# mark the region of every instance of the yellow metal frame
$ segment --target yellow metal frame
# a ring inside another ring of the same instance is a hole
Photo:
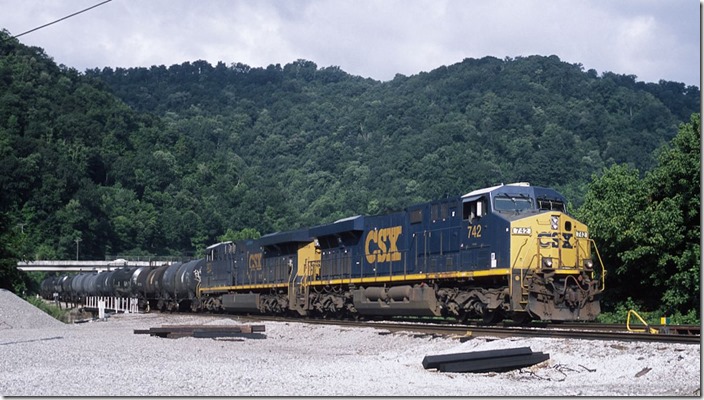
[[[647,332],[651,334],[657,334],[658,330],[653,328],[634,310],[629,310],[627,316],[626,326],[628,331],[630,332],[643,333]],[[641,322],[644,326],[644,329],[639,329],[631,328],[630,323],[631,315],[635,315]]]

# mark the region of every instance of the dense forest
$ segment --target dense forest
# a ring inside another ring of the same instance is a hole
[[[525,181],[558,189],[571,200],[570,210],[591,224],[595,238],[602,241],[613,284],[628,285],[629,271],[646,261],[678,271],[696,267],[698,292],[699,250],[674,242],[659,247],[650,242],[655,224],[652,214],[674,205],[688,210],[681,215],[656,214],[674,230],[683,230],[681,243],[699,243],[699,172],[685,171],[670,184],[665,181],[685,143],[699,154],[700,88],[675,82],[644,83],[629,75],[591,70],[561,61],[557,56],[470,59],[411,76],[398,75],[388,83],[352,76],[335,66],[321,68],[307,59],[258,69],[239,63],[185,62],[181,65],[77,71],[54,62],[41,48],[26,46],[0,32],[0,244],[0,286],[22,291],[32,282],[13,268],[18,259],[103,259],[120,255],[193,256],[223,238],[293,229],[359,214],[379,214],[417,203],[500,183]],[[622,220],[643,231],[618,245],[619,219],[600,210],[604,202],[624,204],[622,211],[644,211],[642,216]],[[686,312],[694,306],[663,286],[662,295],[672,297],[671,306]],[[641,273],[635,280],[659,279],[657,285],[669,285],[670,275]],[[637,292],[615,289],[615,299],[641,299]],[[683,187],[697,200],[696,215],[690,198],[670,199]],[[691,291],[692,270],[676,278],[689,282],[678,290]],[[696,128],[696,143],[681,135]],[[668,251],[667,260],[656,260],[656,251]]]

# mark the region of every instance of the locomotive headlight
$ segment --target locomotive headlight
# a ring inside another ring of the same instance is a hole
[[[547,268],[549,269],[553,267],[553,263],[552,258],[546,257],[545,256],[542,260],[542,264],[543,268]]]
[[[593,268],[593,261],[589,259],[584,261],[584,269],[588,271],[591,271]]]

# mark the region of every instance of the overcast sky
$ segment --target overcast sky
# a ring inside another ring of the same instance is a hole
[[[662,79],[700,86],[700,3],[692,0],[149,0],[113,0],[94,9],[18,38],[24,44],[41,47],[58,63],[83,71],[89,68],[169,65],[204,59],[214,65],[221,60],[228,65],[239,62],[255,67],[289,63],[301,58],[312,61],[320,67],[337,66],[348,73],[384,81],[392,79],[398,73],[408,76],[459,62],[466,58],[554,55],[569,63],[581,63],[586,69],[636,75],[638,80],[656,82]],[[16,35],[99,3],[104,0],[0,0],[0,28]]]

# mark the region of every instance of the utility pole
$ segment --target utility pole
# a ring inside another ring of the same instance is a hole
[[[76,261],[78,261],[79,257],[79,243],[82,239],[79,237],[74,240],[76,243]]]

